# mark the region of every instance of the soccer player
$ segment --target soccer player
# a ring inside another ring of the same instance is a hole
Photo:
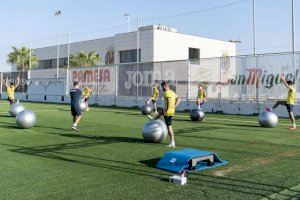
[[[203,105],[206,98],[206,93],[204,89],[204,86],[202,85],[198,85],[198,94],[196,103],[198,107],[199,110],[201,107],[201,105]]]
[[[159,92],[157,86],[158,85],[154,83],[152,86],[152,97],[147,101],[146,102],[147,106],[152,100],[152,102],[155,114],[157,115],[158,114],[157,109],[157,101],[159,96]]]
[[[87,107],[86,111],[89,111],[88,100],[90,97],[92,93],[92,90],[87,86],[85,86],[83,92],[82,96],[87,105]]]
[[[277,101],[273,107],[272,108],[272,109],[276,109],[279,105],[283,105],[286,106],[289,115],[290,121],[291,119],[292,124],[289,128],[290,130],[294,130],[296,129],[296,125],[294,116],[293,112],[295,103],[296,96],[296,92],[295,83],[293,83],[293,81],[285,79],[284,75],[280,75],[282,76],[280,77],[282,81],[287,88],[288,89],[287,98],[285,101]],[[266,108],[267,111],[273,111],[269,108]]]
[[[73,117],[73,120],[72,129],[76,131],[80,131],[79,130],[77,127],[77,126],[80,121],[81,117],[81,111],[79,107],[79,102],[81,99],[82,92],[79,88],[79,83],[75,81],[73,84],[74,88],[70,90],[71,104],[71,113]]]
[[[161,85],[164,92],[164,109],[160,112],[158,114],[154,119],[158,119],[159,117],[163,115],[168,129],[168,134],[170,138],[170,141],[167,147],[171,147],[175,148],[175,140],[174,133],[172,125],[172,117],[174,116],[176,108],[179,104],[181,100],[180,99],[176,94],[176,93],[171,90],[168,82],[163,81]],[[151,119],[150,115],[149,118]]]
[[[15,103],[14,95],[15,91],[15,89],[19,86],[20,82],[20,80],[18,76],[17,78],[17,82],[15,85],[13,82],[9,83],[8,81],[8,77],[6,77],[5,82],[6,88],[7,90],[8,100],[10,104],[11,105]]]

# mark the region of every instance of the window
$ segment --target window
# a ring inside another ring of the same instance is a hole
[[[46,60],[39,60],[37,68],[40,69],[45,69],[56,68],[56,66],[57,60],[55,59],[48,59]],[[60,58],[59,61],[59,67],[62,68],[66,66],[67,66],[67,60],[69,59],[65,58]]]
[[[135,49],[131,50],[129,50],[119,51],[120,59],[120,63],[126,63],[137,62],[137,50]],[[141,62],[141,49],[139,49],[139,62]]]
[[[189,48],[189,60],[199,60],[200,58],[200,49],[194,48]]]

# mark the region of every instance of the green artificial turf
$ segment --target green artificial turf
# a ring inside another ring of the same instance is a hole
[[[223,159],[228,160],[229,164],[210,170],[193,173],[188,176],[188,184],[183,186],[169,184],[168,179],[172,174],[155,168],[156,161],[169,149],[165,146],[168,140],[161,144],[144,143],[141,134],[141,130],[147,118],[141,115],[138,109],[102,108],[93,107],[90,112],[85,113],[79,126],[80,132],[75,132],[70,129],[71,121],[69,106],[65,105],[34,103],[24,103],[25,107],[36,112],[38,121],[34,128],[25,130],[19,129],[15,126],[15,119],[7,117],[8,106],[6,102],[1,101],[0,132],[0,199],[20,199],[24,200],[45,199],[150,199],[247,199],[275,198],[279,199],[300,198],[300,131],[288,131],[288,119],[280,119],[278,127],[271,129],[258,127],[256,117],[207,114],[205,122],[199,123],[194,123],[189,120],[188,113],[178,113],[174,118],[174,128],[176,136],[177,149],[188,147],[212,151],[216,153]]]

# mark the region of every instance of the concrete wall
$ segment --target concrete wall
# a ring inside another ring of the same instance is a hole
[[[230,56],[236,56],[236,44],[224,41],[212,39],[196,36],[179,33],[170,32],[159,30],[154,30],[154,61],[158,61],[181,60],[185,60],[189,59],[189,48],[196,48],[200,49],[200,58],[221,57],[223,53],[227,53]]]
[[[274,101],[264,102],[266,103],[260,103],[259,105],[254,102],[240,101],[230,101],[224,100],[221,102],[217,100],[209,100],[203,105],[202,109],[207,113],[221,112],[225,114],[242,115],[251,115],[256,114],[265,110],[265,106],[271,107],[274,103]],[[95,105],[104,106],[134,107],[136,106],[140,107],[143,106],[146,99],[141,98],[136,102],[136,98],[132,98],[120,97],[116,98],[113,96],[109,96],[101,97],[97,98],[94,94],[89,101],[90,105],[95,104]],[[41,94],[26,94],[16,93],[15,98],[21,101],[43,102],[69,104],[70,98],[62,94],[45,95]],[[182,101],[176,111],[183,111],[192,109],[196,108],[195,101]],[[277,108],[275,112],[279,117],[289,117],[284,106]],[[295,107],[295,112],[296,116],[300,116],[298,111],[300,107],[297,104]],[[1,93],[1,99],[7,99],[6,93]],[[159,99],[158,104],[159,107],[163,107],[163,101]]]

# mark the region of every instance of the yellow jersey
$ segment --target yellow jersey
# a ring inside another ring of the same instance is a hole
[[[159,96],[159,92],[157,88],[153,88],[152,91],[152,98],[153,100],[157,100]]]
[[[174,116],[175,112],[175,104],[176,100],[178,97],[176,94],[176,93],[169,89],[170,90],[165,91],[164,96],[164,101],[165,111],[164,115],[167,116]]]
[[[89,88],[85,88],[83,91],[82,96],[86,98],[90,97],[92,93],[92,90]]]
[[[294,87],[293,89],[289,89],[288,92],[286,102],[287,104],[294,105],[295,104],[296,90]]]
[[[206,98],[206,95],[204,90],[202,91],[199,90],[198,93],[198,98],[202,100]]]
[[[16,88],[14,85],[12,86],[7,87],[7,94],[10,99],[14,99],[14,93]]]

